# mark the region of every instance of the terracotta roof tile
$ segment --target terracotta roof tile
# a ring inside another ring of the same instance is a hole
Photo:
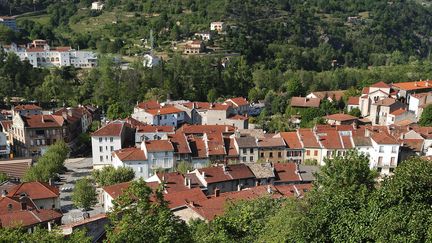
[[[0,215],[0,223],[2,227],[15,227],[19,226],[23,227],[27,227],[31,226],[50,221],[55,221],[60,220],[63,215],[55,210],[40,209],[36,210],[29,210],[15,211]]]
[[[348,105],[359,105],[359,101],[360,97],[349,97],[348,100]]]
[[[335,91],[316,91],[311,93],[321,100],[322,100],[326,97],[330,98],[331,99],[335,98],[335,100],[340,100],[343,96],[346,90],[337,90]]]
[[[390,106],[398,102],[400,102],[393,98],[386,98],[382,99],[374,103],[374,104],[379,105],[386,106]]]
[[[206,134],[215,133],[234,133],[236,129],[235,128],[234,126],[226,125],[192,125],[186,124],[181,127],[177,130],[181,131],[186,134],[201,134],[208,133]]]
[[[24,116],[22,117],[27,127],[32,128],[45,128],[58,127],[62,127],[64,123],[64,119],[62,116],[52,115],[32,115],[28,116]]]
[[[20,105],[16,106],[13,108],[15,111],[28,110],[42,110],[42,108],[34,104],[27,104],[25,105]]]
[[[185,134],[181,132],[178,132],[174,134],[169,134],[168,136],[174,148],[174,150],[176,153],[183,154],[188,154],[192,153],[189,143]]]
[[[336,114],[328,115],[322,118],[329,120],[342,121],[346,121],[357,120],[358,118],[354,116],[348,115],[349,114],[338,113],[340,114]]]
[[[297,149],[302,149],[303,147],[303,146],[297,135],[297,132],[281,132],[280,134],[281,136],[284,140],[288,147],[288,148]]]
[[[292,97],[291,100],[290,105],[293,107],[303,107],[318,108],[320,104],[320,100],[319,98],[315,98],[297,97]]]
[[[168,208],[173,209],[185,206],[191,202],[207,200],[206,196],[200,188],[193,188],[184,191],[178,192],[173,192],[166,194],[164,194],[164,198],[168,203]]]
[[[154,133],[159,132],[170,133],[174,133],[175,129],[175,127],[173,126],[167,126],[149,125],[143,125],[145,126],[139,125],[137,128],[136,132],[145,133]]]
[[[152,100],[149,101],[138,103],[136,107],[137,107],[141,109],[147,110],[148,109],[157,109],[161,107],[158,101]]]
[[[234,97],[236,98],[231,98],[226,100],[225,102],[229,101],[233,103],[234,105],[238,107],[241,106],[249,105],[249,103],[245,98],[241,97]]]
[[[391,115],[398,116],[404,114],[406,112],[408,112],[404,109],[400,108],[390,113]]]
[[[393,137],[389,134],[385,132],[376,132],[370,137],[378,144],[399,144],[399,142]]]
[[[293,183],[298,182],[302,180],[300,176],[297,172],[298,168],[296,163],[274,163],[275,173],[277,179],[275,180],[278,182],[291,182]]]
[[[8,194],[9,197],[14,197],[19,196],[24,193],[29,197],[34,200],[42,199],[55,198],[59,197],[60,195],[58,188],[55,187],[43,182],[38,182],[34,181],[36,182],[26,182],[19,184],[13,188],[11,190]]]
[[[26,171],[30,168],[32,163],[32,159],[16,159],[14,160],[9,160],[1,161],[0,159],[0,172],[2,172],[6,174],[9,178],[16,178],[21,179],[25,175]]]
[[[236,157],[240,154],[239,153],[236,148],[234,144],[234,138],[224,138],[225,145],[226,155],[230,157]]]
[[[286,145],[283,138],[273,137],[266,137],[258,140],[258,146],[261,147],[285,147]]]
[[[188,138],[189,144],[189,145],[191,149],[193,158],[207,158],[208,156],[207,150],[205,142],[202,138],[192,136]]]
[[[145,144],[146,148],[148,152],[161,152],[170,151],[174,151],[174,148],[172,144],[169,140],[152,140],[150,141],[146,141]]]
[[[131,147],[133,148],[126,148],[118,150],[113,152],[114,155],[118,157],[120,161],[143,161],[147,160],[146,156],[144,152],[144,151],[139,148]]]
[[[298,130],[300,137],[301,141],[302,141],[305,148],[320,148],[320,144],[318,142],[317,138],[312,130],[312,129],[305,128],[307,129],[302,128]]]
[[[244,164],[231,164],[233,165],[225,166],[225,172],[223,168],[223,166],[217,166],[199,169],[197,170],[202,174],[203,171],[205,174],[205,180],[209,183],[214,183],[228,181],[241,179],[254,178],[254,176],[250,169]]]
[[[405,82],[395,83],[391,85],[397,89],[404,90],[413,90],[428,89],[432,89],[432,81],[415,81],[411,82]]]
[[[121,133],[123,129],[124,124],[120,121],[114,121],[99,129],[93,133],[92,132],[92,136],[118,136],[116,137],[121,136]]]
[[[373,84],[369,87],[380,88],[390,88],[390,85],[389,85],[382,81],[378,82],[374,84]]]

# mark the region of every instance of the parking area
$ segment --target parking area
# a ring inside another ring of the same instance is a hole
[[[92,158],[74,158],[65,160],[65,165],[67,169],[67,172],[61,176],[61,182],[59,183],[60,193],[60,199],[61,209],[63,213],[62,224],[66,224],[79,221],[83,219],[83,211],[75,206],[72,201],[72,194],[76,181],[80,179],[91,175],[92,169]],[[87,211],[91,216],[98,214],[103,212],[103,207],[97,203],[91,210]],[[66,188],[68,190],[63,190]]]

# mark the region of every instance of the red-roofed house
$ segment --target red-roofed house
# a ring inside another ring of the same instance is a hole
[[[32,115],[28,116],[14,115],[13,118],[12,132],[13,146],[16,153],[21,156],[27,157],[41,155],[45,152],[49,145],[53,144],[57,141],[62,140],[67,136],[66,124],[67,124],[62,116],[52,115]]]
[[[270,137],[258,138],[259,156],[259,158],[265,161],[272,162],[280,162],[286,160],[286,145],[284,139],[280,137]]]
[[[302,142],[304,150],[304,161],[308,160],[309,161],[314,161],[318,164],[321,160],[322,156],[322,149],[317,137],[313,130],[308,128],[301,128],[297,130],[297,133],[300,141]]]
[[[286,149],[285,160],[296,163],[302,163],[303,161],[303,157],[304,153],[303,144],[297,132],[282,132],[278,134],[277,133],[276,137],[282,137],[287,147]]]
[[[396,98],[392,93],[391,87],[387,84],[381,81],[372,85],[369,87],[363,89],[362,95],[359,99],[359,108],[363,117],[365,117],[369,116],[369,114],[373,113],[371,110],[371,106],[375,103],[382,99],[391,97]]]
[[[206,189],[207,195],[214,194],[216,189],[222,192],[236,191],[242,188],[253,187],[255,184],[255,177],[249,167],[244,164],[231,164],[233,165],[214,166],[200,169],[196,169],[189,174],[193,174]]]
[[[348,112],[349,112],[354,109],[357,108],[355,109],[360,109],[360,97],[349,97],[348,100],[347,104],[347,108]]]
[[[366,130],[366,136],[370,136],[372,144],[373,149],[370,155],[370,165],[371,169],[377,169],[378,172],[384,175],[388,175],[391,174],[398,163],[399,152],[401,143],[399,142],[392,136],[386,132],[382,131],[373,132],[373,131]]]
[[[232,106],[237,113],[240,114],[248,114],[250,106],[249,102],[244,98],[242,97],[237,97],[233,98],[230,98],[226,100],[225,100],[224,104],[232,105]]]
[[[305,108],[318,108],[320,105],[321,100],[318,98],[297,97],[292,97],[290,102],[290,106],[292,107]]]
[[[116,120],[108,124],[94,132],[91,136],[92,144],[93,165],[94,169],[99,169],[105,166],[113,165],[113,160],[112,153],[113,151],[122,149],[134,144],[134,139],[133,135],[134,129],[131,128],[129,124],[125,122],[120,120]]]
[[[7,195],[8,197],[17,198],[23,196],[30,197],[35,206],[39,209],[60,209],[60,202],[59,198],[60,194],[58,188],[57,188],[46,183],[40,182],[25,182],[19,184],[11,189],[10,190]]]
[[[408,103],[410,102],[410,95],[416,93],[423,93],[427,92],[432,91],[432,80],[427,80],[423,81],[421,80],[419,81],[405,82],[393,83],[392,86],[393,89],[398,91],[398,98],[402,98],[404,100]]]
[[[117,168],[118,167],[129,167],[133,169],[137,178],[141,177],[146,179],[153,175],[157,169],[162,169],[166,170],[171,169],[175,167],[174,152],[174,147],[172,143],[168,140],[152,140],[150,141],[143,141],[140,148],[133,147],[116,150],[112,152],[113,160],[112,165]]]
[[[152,101],[140,103],[134,108],[134,111],[131,116],[135,119],[141,122],[152,125],[167,126],[172,126],[176,127],[186,122],[186,114],[184,110],[179,109],[173,105],[167,104],[160,104],[156,102]]]
[[[175,126],[165,126],[149,125],[146,125],[142,126],[137,126],[135,134],[135,144],[139,144],[143,141],[154,140],[167,139],[169,134],[174,134],[175,130]]]
[[[19,105],[12,108],[12,114],[15,115],[19,114],[20,115],[24,116],[37,115],[41,115],[42,113],[42,108],[34,104],[27,104],[25,105]]]
[[[352,116],[348,114],[338,113],[340,114],[334,114],[328,115],[323,117],[329,125],[349,125],[354,123],[358,121],[358,118],[354,116]]]
[[[372,125],[391,125],[387,123],[390,122],[395,122],[390,120],[389,120],[388,116],[393,112],[399,109],[405,109],[406,105],[401,102],[400,101],[393,98],[384,98],[374,102],[371,106],[369,120],[373,121],[372,122]]]
[[[322,102],[325,98],[326,99],[331,102],[335,102],[341,100],[344,95],[345,91],[346,90],[338,90],[334,91],[316,91],[312,92],[305,97],[310,98],[317,98],[321,100]]]

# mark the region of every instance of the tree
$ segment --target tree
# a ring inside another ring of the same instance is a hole
[[[188,228],[185,223],[172,213],[167,206],[167,204],[163,199],[162,191],[157,190],[154,194],[142,178],[137,181],[133,181],[125,191],[114,202],[113,211],[108,214],[110,222],[107,228],[107,240],[110,242],[191,242],[191,237]]]
[[[432,126],[432,105],[429,105],[425,107],[422,113],[419,121],[419,125],[424,126]]]
[[[2,172],[0,172],[0,183],[5,181],[8,180],[8,177],[6,173]]]
[[[352,108],[348,113],[348,114],[356,117],[360,117],[361,116],[361,112],[359,108]]]
[[[92,206],[97,203],[97,195],[96,190],[92,183],[90,179],[86,178],[85,178],[78,180],[75,185],[72,196],[72,200],[76,206],[83,208],[85,210],[87,210]]]
[[[184,174],[186,174],[188,171],[193,170],[193,167],[191,163],[190,162],[184,161],[183,160],[178,163],[177,162],[176,170],[181,173]]]
[[[69,148],[65,142],[61,140],[50,146],[44,154],[44,155],[40,157],[37,161],[36,165],[32,166],[29,170],[27,170],[24,176],[24,181],[42,181],[47,182],[51,179],[55,179],[58,173],[62,173],[65,169],[64,164],[69,152]]]
[[[96,182],[99,186],[106,186],[133,180],[135,176],[135,174],[132,168],[127,167],[123,167],[115,168],[111,166],[107,166],[99,170],[94,170],[92,174]]]
[[[81,230],[74,230],[72,234],[69,237],[65,238],[63,234],[60,233],[60,230],[55,229],[51,231],[42,228],[36,227],[32,233],[28,233],[25,229],[19,228],[6,228],[2,227],[0,230],[0,238],[2,242],[53,242],[51,243],[58,242],[79,242],[88,243],[92,242],[91,238],[85,235],[85,231]]]

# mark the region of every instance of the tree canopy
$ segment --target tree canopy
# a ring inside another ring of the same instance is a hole
[[[135,174],[132,168],[128,167],[123,167],[115,168],[111,166],[107,166],[99,170],[94,170],[92,173],[93,178],[94,178],[96,183],[101,187],[115,184],[129,181],[133,180],[135,176]]]

